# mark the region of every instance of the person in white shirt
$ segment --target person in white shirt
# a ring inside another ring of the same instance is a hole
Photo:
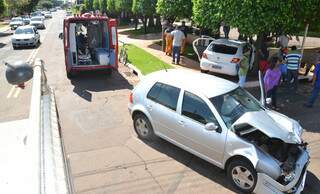
[[[180,30],[178,26],[176,26],[175,30],[171,32],[171,36],[173,37],[173,53],[172,55],[173,59],[172,63],[175,64],[179,64],[180,60],[180,52],[182,44],[185,38],[185,37],[184,33]]]

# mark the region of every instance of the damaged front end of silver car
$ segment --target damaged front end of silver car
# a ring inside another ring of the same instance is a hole
[[[257,183],[253,193],[265,194],[276,193],[274,194],[291,193],[300,193],[303,189],[308,165],[310,157],[307,148],[307,144],[301,140],[302,130],[301,126],[295,121],[283,115],[267,111],[253,112],[247,113],[245,114],[235,122],[232,128],[233,134],[240,140],[235,146],[229,150],[235,149],[238,154],[244,155],[248,154],[248,149],[251,152],[247,158],[251,161],[257,172]]]

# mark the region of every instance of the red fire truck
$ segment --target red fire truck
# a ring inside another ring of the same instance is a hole
[[[72,78],[77,73],[83,71],[103,71],[110,75],[113,70],[117,70],[118,66],[118,50],[117,23],[115,19],[111,19],[105,16],[90,14],[89,12],[84,14],[71,16],[64,19],[63,28],[63,38],[66,70],[68,78]]]

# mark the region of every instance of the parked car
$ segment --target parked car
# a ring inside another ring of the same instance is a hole
[[[11,38],[13,48],[15,49],[18,47],[27,46],[31,46],[35,47],[39,45],[40,45],[40,35],[37,30],[34,26],[21,26],[17,28]]]
[[[249,51],[249,56],[250,66],[251,68],[254,61],[254,55],[255,49],[252,45],[244,41],[224,39],[218,39],[213,41],[212,41],[203,53],[200,62],[200,67],[202,72],[212,72],[224,74],[234,76],[238,73],[239,64],[243,57],[243,54]]]
[[[44,14],[45,18],[52,18],[52,13],[50,11],[46,11]]]
[[[303,190],[309,159],[309,155],[305,143],[301,140],[302,128],[298,122],[279,113],[266,108],[250,94],[236,84],[218,77],[194,72],[178,70],[168,70],[153,73],[147,76],[135,87],[130,95],[128,108],[133,120],[134,128],[139,138],[151,142],[156,137],[160,137],[217,166],[226,170],[228,179],[238,190],[248,193],[252,192],[261,194],[280,193],[299,193]]]
[[[66,17],[71,16],[72,16],[72,12],[71,11],[67,11],[66,13]]]
[[[30,25],[34,26],[38,29],[43,29],[47,28],[45,26],[44,19],[40,16],[35,16],[37,17],[32,17],[30,23]]]
[[[13,18],[12,18],[9,24],[11,28],[11,30],[14,30],[20,26],[23,26],[24,24],[23,19],[20,17],[15,17]]]
[[[22,15],[21,18],[23,19],[24,25],[26,25],[30,24],[30,17],[27,15]]]

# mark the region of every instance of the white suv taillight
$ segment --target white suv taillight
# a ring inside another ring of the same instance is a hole
[[[238,58],[233,58],[231,61],[231,63],[237,63],[241,60]]]
[[[131,91],[129,98],[129,101],[132,105],[133,101],[133,93]]]

